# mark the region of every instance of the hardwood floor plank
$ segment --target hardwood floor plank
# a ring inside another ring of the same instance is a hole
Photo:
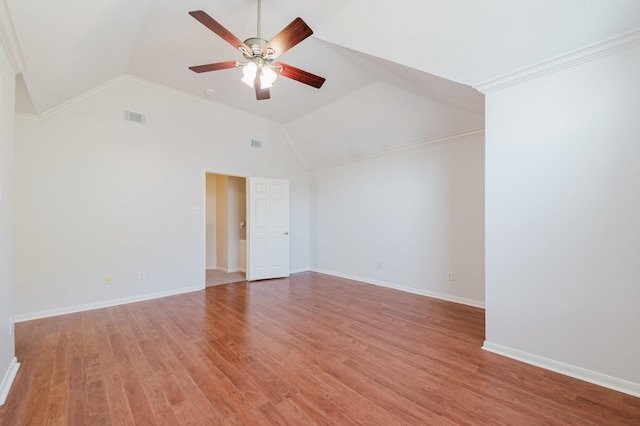
[[[244,403],[239,396],[233,398],[233,395],[229,395],[225,392],[217,385],[218,381],[224,380],[223,374],[213,366],[202,367],[202,365],[188,369],[189,377],[201,391],[208,401],[210,406],[214,408],[217,417],[221,422],[225,421],[234,415],[236,405],[234,399]]]
[[[69,353],[69,338],[67,333],[63,331],[59,335],[55,347],[55,355],[51,381],[50,395],[48,399],[46,410],[46,424],[52,425],[63,424],[67,423],[67,413],[65,409],[68,405],[68,400],[69,396],[68,389],[68,381],[70,376]]]
[[[114,425],[130,426],[135,424],[134,417],[128,401],[127,394],[124,387],[122,369],[121,365],[117,365],[106,370],[105,371],[106,392],[107,400],[111,422]]]
[[[315,273],[300,273],[285,279],[225,285],[176,296],[16,324],[16,355],[22,364],[6,403],[0,410],[0,425],[165,425],[462,425],[640,425],[640,399],[483,351],[484,310]]]
[[[185,400],[177,404],[173,405],[174,412],[176,412],[176,416],[181,419],[180,413],[187,413],[186,422],[190,422],[191,417],[195,417],[198,421],[204,425],[209,425],[222,424],[222,420],[213,406],[203,392],[203,389],[196,384],[188,373],[189,372],[183,370],[175,373],[176,380],[182,391],[185,396]]]
[[[97,317],[94,325],[95,331],[97,348],[96,349],[100,356],[100,362],[102,370],[106,370],[113,367],[117,363],[109,337],[110,331],[108,311],[104,310],[100,310],[95,313]]]
[[[318,359],[316,354],[333,354],[343,352],[342,359],[332,356],[330,359],[332,360],[331,365],[327,365],[325,368],[341,380],[349,383],[361,392],[363,387],[372,385],[371,378],[366,375],[360,375],[359,378],[366,378],[366,382],[358,382],[357,375],[352,375],[350,371],[350,366],[346,363],[350,361],[349,356],[354,356],[355,352],[346,348],[341,345],[328,345],[331,337],[341,340],[343,336],[338,333],[330,333],[327,335],[320,335],[315,328],[310,336],[307,336],[305,322],[298,321],[291,325],[291,329],[287,330],[287,335],[295,334],[299,335],[301,339],[301,343],[299,346],[303,348],[310,347],[314,349],[313,353],[307,353],[300,355],[303,360],[311,360],[315,363],[323,365],[324,360]],[[430,418],[431,423],[439,422],[443,422],[438,412],[423,412],[412,420],[416,422],[418,418]],[[410,416],[408,408],[412,402],[405,400],[405,413],[395,413],[401,416]],[[278,317],[278,313],[270,308],[269,311],[270,316]],[[356,345],[356,351],[368,348],[366,345]],[[315,342],[320,341],[324,343],[323,347],[318,347]],[[331,369],[337,365],[341,367],[339,374],[336,369]],[[385,407],[384,401],[377,401],[380,406]],[[413,410],[421,411],[421,407],[412,407]],[[400,396],[396,394],[392,397],[397,400]],[[379,383],[374,385],[379,387]]]
[[[183,401],[185,398],[172,376],[172,372],[177,370],[182,367],[179,363],[175,362],[172,354],[162,339],[158,339],[151,341],[142,341],[138,345],[151,369],[162,391],[163,396],[170,405],[173,405]]]
[[[161,378],[157,372],[152,367],[141,346],[144,342],[129,344],[128,349],[132,362],[131,366],[136,375],[145,380],[139,380],[142,390],[151,409],[155,417],[162,417],[168,415],[167,410],[171,406],[161,382]],[[185,399],[182,396],[180,400]]]
[[[237,419],[249,424],[264,423],[262,416],[257,413],[256,408],[268,400],[268,396],[259,391],[262,386],[261,380],[258,376],[254,376],[243,374],[242,367],[236,362],[224,358],[224,355],[214,348],[220,349],[222,347],[214,342],[208,342],[206,345],[199,347],[202,352],[219,371],[219,378],[218,385],[223,393],[220,397],[225,398],[225,395],[234,395],[231,406],[232,410],[227,416],[226,421]]]
[[[87,423],[88,417],[88,396],[84,384],[86,375],[84,360],[83,356],[71,357],[69,367],[70,372],[69,381],[69,398],[67,406],[67,416],[69,424],[80,424]]]
[[[140,422],[149,424],[153,424],[155,416],[151,407],[152,403],[146,394],[144,388],[152,385],[148,381],[148,375],[145,375],[145,370],[137,371],[136,364],[133,360],[138,358],[135,354],[131,354],[132,363],[124,367],[122,371],[123,387],[125,391],[130,411],[136,423]]]
[[[324,375],[324,371],[313,370],[308,375],[309,365],[318,364],[321,369],[324,365],[324,359],[319,359],[316,353],[323,353],[322,358],[328,355],[332,365],[347,360],[348,358],[341,359],[340,357],[332,356],[332,352],[317,352],[317,350],[307,351],[304,348],[308,346],[313,346],[313,339],[306,340],[302,339],[291,346],[291,340],[287,340],[283,343],[288,346],[288,354],[284,362],[287,368],[299,373],[304,369],[305,373],[300,374],[294,379],[289,382],[298,385],[304,383],[306,387],[313,386],[314,378],[320,375]],[[280,372],[279,388],[287,398],[291,398],[299,392],[298,388],[294,387],[286,382],[282,382],[282,377],[288,377],[289,374]],[[276,334],[276,326],[272,324],[262,324],[265,326],[264,331],[272,336]],[[389,413],[382,409],[377,410],[378,422],[387,417]],[[369,405],[370,409],[364,415],[364,417],[369,417],[367,413],[371,413],[371,403],[367,399],[365,403],[361,400],[364,406]],[[351,392],[349,396],[353,398],[354,394],[361,395],[347,387]],[[288,336],[292,335],[294,331],[290,330],[287,332],[281,334]],[[302,401],[301,406],[306,408],[306,403]],[[325,409],[327,411],[333,411],[333,407]],[[353,415],[354,411],[350,410],[345,410]],[[327,370],[331,367],[325,366]],[[292,403],[296,403],[293,398]],[[348,407],[353,409],[353,405]],[[360,413],[358,416],[363,417]],[[325,397],[328,395],[323,393]],[[337,395],[334,399],[338,399]]]
[[[109,409],[106,392],[106,385],[104,380],[100,358],[98,353],[84,357],[85,381],[84,385],[87,398],[88,413],[88,419],[90,424],[95,424],[106,425],[111,423]]]
[[[270,425],[279,426],[283,426],[293,424],[292,421],[294,421],[290,414],[285,413],[275,405],[270,402],[258,408],[266,420]],[[277,405],[279,405],[284,403],[284,401],[281,403]]]
[[[33,388],[38,390],[38,392],[29,392],[27,402],[27,406],[47,407],[49,396],[50,387],[52,373],[55,360],[55,352],[51,351],[58,339],[60,333],[54,332],[44,336],[41,342],[44,349],[49,349],[41,352],[37,362],[37,368],[33,377],[31,385]],[[25,417],[25,423],[30,424],[46,424],[46,412],[43,408],[39,410],[26,410]]]

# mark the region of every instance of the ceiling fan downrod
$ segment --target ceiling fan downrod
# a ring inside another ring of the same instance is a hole
[[[257,38],[260,39],[261,37],[261,0],[258,0],[257,5]]]

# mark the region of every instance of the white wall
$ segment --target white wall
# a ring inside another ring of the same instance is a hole
[[[216,241],[217,263],[217,267],[224,271],[228,271],[229,261],[228,257],[229,225],[229,193],[228,183],[229,177],[225,175],[216,175]]]
[[[49,314],[71,307],[204,287],[205,245],[205,171],[237,175],[285,178],[291,180],[292,228],[291,266],[295,269],[307,269],[309,265],[309,190],[306,172],[284,139],[279,125],[201,100],[124,77],[40,119],[18,117],[16,141],[16,200],[15,255],[16,311],[23,319],[42,311]],[[122,122],[124,109],[147,114],[148,125],[142,126]],[[263,149],[250,148],[251,138],[263,140]],[[146,270],[146,281],[137,281],[139,270]],[[113,277],[112,285],[103,284],[107,273]],[[199,208],[200,214],[190,214],[191,207]]]
[[[488,94],[486,100],[486,268],[487,344],[524,357],[571,370],[605,375],[623,380],[640,395],[640,308],[640,219],[640,48],[636,47]]]
[[[8,375],[14,356],[14,336],[9,334],[10,320],[14,313],[14,302],[13,283],[14,283],[12,246],[13,240],[13,234],[12,225],[14,216],[12,211],[14,203],[14,114],[15,74],[3,46],[2,34],[0,34],[0,355],[0,403],[2,403],[2,394],[8,390],[11,379]]]
[[[228,220],[228,267],[229,271],[238,271],[240,268],[240,248],[241,230],[240,223],[246,220],[246,179],[231,176],[228,180],[228,205],[229,209]]]
[[[217,250],[216,229],[217,225],[216,218],[216,181],[217,175],[209,173],[207,173],[205,178],[206,192],[206,219],[206,259],[205,263],[207,269],[216,269],[217,265]]]
[[[323,167],[341,161],[361,158],[369,155],[413,145],[453,135],[484,128],[484,114],[461,109],[423,96],[418,89],[411,92],[383,82],[376,82],[349,94],[333,103],[288,123],[284,127],[296,144],[296,148],[311,168]]]
[[[416,149],[376,157],[312,171],[312,266],[315,270],[475,305],[484,305],[484,146],[482,133],[455,141],[429,145]],[[447,271],[454,272],[454,281],[447,281]]]

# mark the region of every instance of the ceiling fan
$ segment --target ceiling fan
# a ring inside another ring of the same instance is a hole
[[[310,27],[299,17],[294,20],[269,41],[262,39],[260,35],[261,13],[261,0],[258,0],[257,27],[257,36],[247,39],[243,42],[202,10],[192,11],[188,13],[244,55],[245,61],[239,61],[233,60],[203,65],[189,67],[192,71],[199,73],[241,67],[243,68],[243,76],[241,80],[249,86],[254,88],[257,100],[270,99],[270,89],[278,74],[319,89],[326,82],[324,78],[281,62],[276,62],[275,59],[314,33]]]

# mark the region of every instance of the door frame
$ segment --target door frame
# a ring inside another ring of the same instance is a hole
[[[245,190],[248,191],[248,182],[250,176],[241,174],[217,171],[211,171],[205,168],[202,177],[202,201],[203,211],[201,223],[201,235],[204,235],[202,249],[202,270],[206,276],[202,278],[206,289],[207,249],[206,229],[207,223],[207,213],[206,209],[207,201],[207,187],[206,183],[207,179],[207,174],[212,174],[231,177],[241,178],[245,179]],[[249,241],[246,237],[246,251],[245,255],[248,263],[249,245]],[[247,192],[245,201],[246,205],[246,211],[245,216],[248,216],[248,208],[249,196]],[[247,237],[248,235],[248,217],[245,217],[245,223],[247,227]],[[245,273],[245,279],[247,276],[245,271]]]

